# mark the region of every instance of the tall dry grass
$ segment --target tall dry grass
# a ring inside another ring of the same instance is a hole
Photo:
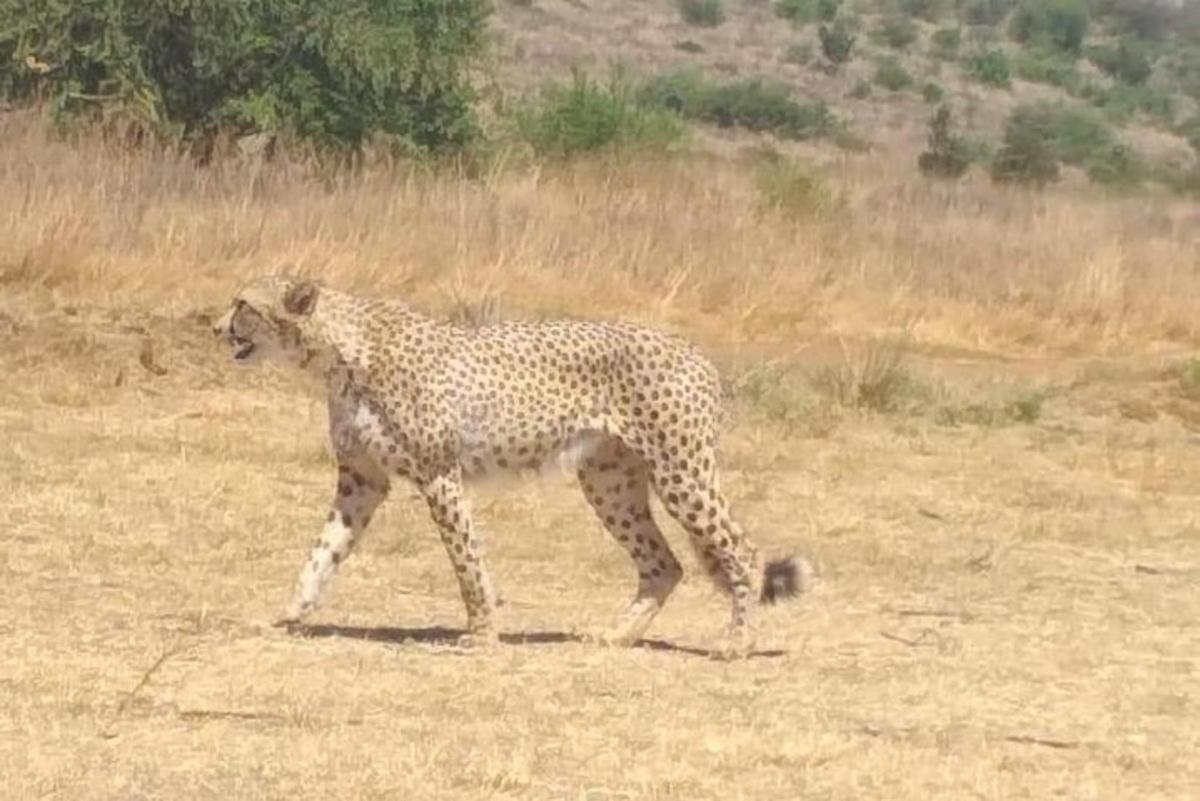
[[[44,122],[29,113],[11,113],[0,118],[0,284],[7,292],[48,293],[63,302],[187,310],[222,303],[239,279],[286,264],[350,289],[399,295],[431,310],[497,296],[510,311],[640,318],[681,328],[703,338],[780,343],[822,332],[851,337],[903,332],[918,343],[1017,354],[1067,350],[1094,353],[1198,342],[1200,331],[1192,300],[1200,289],[1200,210],[1193,204],[1158,196],[1107,198],[1086,187],[1064,185],[1041,195],[995,188],[979,175],[957,185],[933,184],[918,176],[909,155],[843,156],[826,164],[827,179],[843,199],[836,211],[806,216],[764,209],[750,158],[692,154],[636,159],[603,158],[556,165],[500,160],[481,177],[413,165],[370,163],[354,174],[324,175],[285,159],[262,167],[232,158],[204,168],[170,153],[127,152],[86,136],[68,142],[49,138]]]

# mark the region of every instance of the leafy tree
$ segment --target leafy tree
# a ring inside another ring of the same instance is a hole
[[[1080,49],[1089,24],[1088,8],[1085,0],[1023,0],[1011,20],[1010,33],[1014,39],[1022,43],[1032,43],[1049,45],[1068,52],[1077,53]]]
[[[856,39],[849,26],[842,18],[838,18],[832,24],[819,26],[818,34],[823,54],[835,67],[850,60]]]
[[[970,155],[967,147],[961,138],[954,133],[952,115],[948,106],[942,104],[931,119],[927,150],[921,153],[918,158],[918,167],[923,174],[944,178],[957,178],[965,174],[970,165]]]
[[[1058,160],[1054,154],[1053,135],[1048,120],[1038,109],[1026,106],[1018,106],[1007,121],[1001,149],[997,153],[992,163],[991,172],[993,180],[1003,183],[1012,183],[1040,187],[1057,180],[1060,174]]]
[[[79,0],[0,0],[0,90],[7,99],[50,97],[55,112],[62,120],[117,112],[141,121],[147,128],[165,135],[202,139],[222,127],[238,132],[281,132],[321,145],[352,150],[376,134],[401,147],[427,149],[463,144],[477,133],[465,68],[480,45],[490,7],[488,0]]]

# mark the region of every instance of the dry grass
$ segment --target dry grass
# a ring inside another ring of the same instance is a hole
[[[839,215],[797,220],[763,211],[750,164],[734,159],[682,155],[650,163],[599,161],[556,166],[497,168],[477,180],[399,166],[370,164],[361,175],[315,181],[302,166],[282,164],[262,169],[232,161],[204,171],[180,160],[114,154],[95,142],[47,144],[42,126],[22,115],[0,117],[0,193],[11,200],[0,209],[0,282],[10,290],[51,289],[60,300],[119,306],[151,304],[177,312],[218,306],[242,277],[289,263],[351,289],[408,296],[416,304],[435,310],[493,295],[515,312],[634,317],[672,325],[708,341],[786,344],[817,333],[859,338],[902,333],[920,345],[1025,355],[1048,350],[1101,353],[1196,343],[1199,329],[1192,302],[1200,287],[1198,206],[1146,196],[1110,201],[1069,186],[1043,196],[995,190],[982,178],[950,187],[921,181],[910,164],[850,156],[826,165],[826,174],[844,200]]]
[[[25,120],[0,121],[0,231],[0,507],[6,524],[0,561],[0,798],[391,798],[682,799],[823,798],[1197,798],[1200,676],[1197,400],[1161,351],[1196,345],[1194,210],[1145,199],[1107,203],[1067,189],[1040,199],[976,186],[928,187],[894,166],[847,161],[830,169],[848,199],[845,219],[797,223],[758,213],[751,172],[722,159],[514,170],[481,182],[372,168],[359,180],[317,185],[286,165],[253,177],[228,165],[206,173],[174,161],[115,156],[94,144],[47,146]],[[1034,424],[941,426],[934,417],[843,411],[812,430],[767,416],[743,415],[725,441],[726,485],[745,524],[768,555],[802,550],[823,570],[816,593],[763,614],[762,657],[733,664],[706,658],[727,611],[680,546],[689,576],[652,631],[659,647],[607,651],[574,640],[611,620],[632,592],[632,572],[566,479],[479,489],[475,502],[502,597],[506,643],[489,653],[462,653],[445,642],[463,618],[450,570],[418,502],[402,489],[387,503],[306,638],[261,627],[282,607],[333,486],[318,391],[292,374],[233,370],[207,336],[204,316],[243,275],[287,260],[336,283],[466,315],[566,313],[640,318],[691,332],[731,364],[775,355],[797,370],[833,357],[831,334],[855,340],[904,332],[912,346],[904,369],[985,395],[1034,379],[1057,387]]]

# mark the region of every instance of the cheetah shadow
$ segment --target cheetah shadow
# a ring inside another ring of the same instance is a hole
[[[307,638],[344,638],[402,645],[415,643],[430,645],[455,646],[467,630],[440,626],[414,627],[370,627],[329,624],[297,624],[288,628],[288,634]],[[499,635],[500,642],[507,645],[541,645],[586,644],[590,641],[580,634],[554,631],[506,632]],[[659,639],[643,639],[636,643],[635,648],[716,659],[728,658],[722,651],[682,645]],[[787,653],[779,649],[751,651],[745,658],[779,658]]]

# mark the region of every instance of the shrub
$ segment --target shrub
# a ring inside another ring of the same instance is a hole
[[[968,70],[973,77],[982,83],[1003,88],[1007,88],[1011,85],[1008,59],[1002,50],[990,49],[972,56],[968,65]]]
[[[716,27],[722,24],[726,18],[725,8],[722,0],[677,0],[677,5],[683,19],[690,24],[702,27]]]
[[[578,70],[569,84],[551,84],[542,91],[540,101],[527,104],[516,113],[517,133],[539,153],[562,156],[616,146],[650,149],[664,148],[679,141],[684,133],[682,124],[676,115],[662,108],[650,108],[638,102],[631,88],[619,77],[604,85],[599,84]]]
[[[898,9],[904,14],[931,22],[935,21],[945,13],[947,4],[941,0],[899,0]]]
[[[1088,8],[1085,0],[1022,0],[1010,23],[1010,34],[1017,42],[1049,45],[1065,51],[1079,52],[1088,27]]]
[[[1175,110],[1175,103],[1171,95],[1147,86],[1133,86],[1119,83],[1107,88],[1094,88],[1087,93],[1093,105],[1100,109],[1107,117],[1115,122],[1122,123],[1126,122],[1137,114],[1142,113],[1168,128],[1174,124]]]
[[[1124,40],[1120,40],[1114,45],[1098,45],[1087,48],[1086,54],[1089,60],[1106,73],[1116,79],[1132,85],[1143,84],[1150,76],[1153,69],[1152,64],[1144,49],[1130,44]]]
[[[1108,0],[1103,5],[1106,12],[1118,21],[1122,27],[1143,38],[1157,40],[1164,38],[1176,21],[1178,5],[1170,0]]]
[[[1004,19],[1013,7],[1015,0],[962,0],[958,3],[960,17],[966,24],[974,26],[994,26]]]
[[[930,81],[923,84],[921,88],[922,98],[928,103],[938,103],[944,98],[945,93],[941,86],[936,83]]]
[[[805,139],[832,133],[836,122],[831,112],[822,102],[802,104],[793,99],[785,85],[754,78],[724,84],[710,83],[693,71],[679,71],[660,76],[646,83],[639,92],[641,102],[652,107],[672,110],[684,117],[717,124],[722,127],[741,127],[755,132],[769,131],[789,139]]]
[[[828,61],[836,67],[850,60],[856,39],[849,26],[843,19],[839,18],[829,25],[822,24],[818,29],[818,33],[822,51]]]
[[[911,76],[895,58],[885,57],[877,62],[873,80],[875,84],[894,92],[903,90],[911,86],[913,80]]]
[[[871,35],[872,40],[893,49],[903,51],[916,40],[918,33],[916,25],[910,18],[898,15],[890,15],[885,17]]]
[[[1023,50],[1010,58],[1010,66],[1013,74],[1023,80],[1056,86],[1072,93],[1077,92],[1082,84],[1082,80],[1072,61],[1066,59],[1056,53],[1042,53],[1035,51]]]
[[[994,181],[1041,187],[1059,178],[1059,167],[1053,146],[1053,137],[1046,116],[1034,108],[1027,106],[1018,106],[1007,121],[1002,146],[995,156],[991,168],[991,174]]]
[[[0,0],[0,91],[13,100],[48,93],[61,120],[100,110],[128,115],[159,134],[206,139],[221,127],[237,133],[280,132],[324,146],[356,149],[370,136],[381,136],[397,147],[438,148],[464,144],[477,133],[465,67],[481,45],[490,4],[485,0],[415,0],[386,4],[371,0],[297,0],[269,3],[235,0],[145,0],[135,3],[88,0]],[[24,67],[26,57],[50,67],[42,74]]]
[[[1093,182],[1115,188],[1130,188],[1138,186],[1146,176],[1146,168],[1140,157],[1132,148],[1120,143],[1114,143],[1090,155],[1085,165],[1086,172]]]
[[[798,24],[803,24],[818,19],[829,21],[835,18],[841,6],[842,0],[776,0],[775,9],[777,15]]]
[[[870,96],[872,92],[871,83],[864,79],[859,79],[850,90],[848,94],[851,98],[858,99],[864,99]]]
[[[1069,107],[1045,102],[1030,106],[1030,113],[1041,116],[1050,135],[1054,152],[1057,158],[1069,164],[1082,165],[1095,155],[1115,146],[1115,139],[1111,130],[1096,116],[1085,109]]]
[[[961,29],[956,28],[941,28],[933,32],[930,39],[933,53],[936,57],[949,60],[956,57],[961,43]]]
[[[971,159],[966,145],[953,131],[953,121],[950,109],[944,105],[939,107],[930,121],[927,150],[921,153],[918,158],[918,169],[924,174],[942,178],[959,178],[969,169]]]

